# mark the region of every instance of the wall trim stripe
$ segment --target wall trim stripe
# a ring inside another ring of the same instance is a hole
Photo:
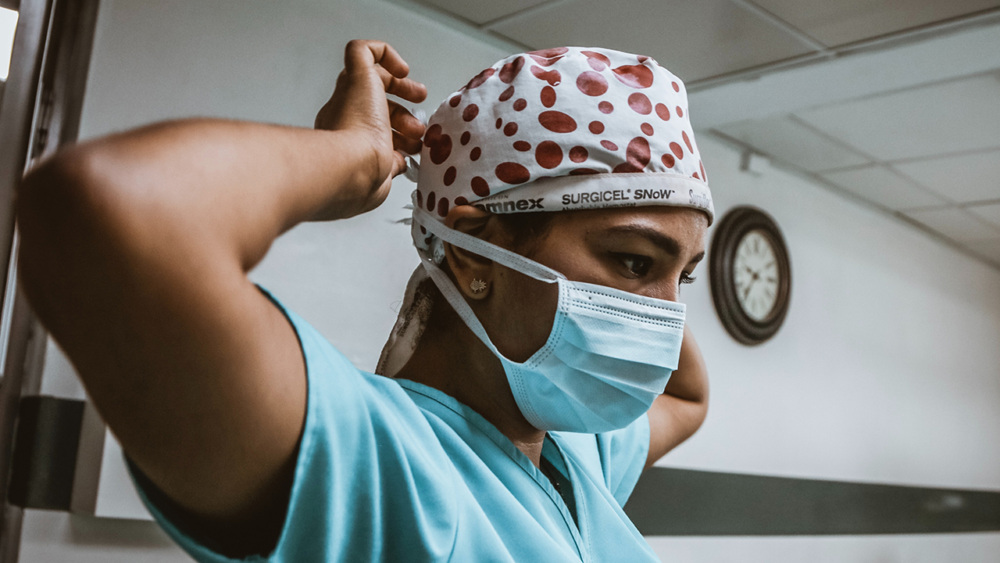
[[[624,509],[643,535],[686,536],[918,534],[1000,531],[1000,491],[932,488],[766,476],[657,467],[644,472]]]

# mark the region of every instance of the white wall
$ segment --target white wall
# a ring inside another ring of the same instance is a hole
[[[735,204],[752,203],[768,210],[782,227],[790,249],[793,272],[792,305],[784,327],[772,341],[755,349],[738,345],[725,334],[712,309],[706,267],[682,294],[712,372],[712,408],[701,432],[661,462],[671,466],[791,476],[954,487],[1000,489],[1000,274],[901,224],[777,170],[757,179],[738,173],[736,154],[702,134],[699,138],[720,214]],[[430,90],[428,108],[507,51],[472,39],[379,0],[217,1],[105,0],[102,5],[82,128],[87,137],[163,118],[208,115],[307,125],[332,88],[346,40],[356,37],[384,38],[395,44]],[[319,328],[360,367],[371,368],[392,323],[405,280],[417,262],[406,228],[390,222],[405,216],[409,186],[404,180],[377,212],[343,222],[300,226],[281,239],[253,276]],[[846,538],[653,538],[653,545],[668,561],[941,561],[958,552],[961,561],[993,561],[1000,550],[1000,533],[955,536]],[[161,562],[186,560],[152,524],[34,512],[25,517],[22,562]],[[46,368],[44,391],[63,396],[83,396],[68,366],[53,347]]]
[[[767,210],[782,228],[793,267],[791,305],[784,325],[773,339],[757,347],[744,347],[728,337],[715,315],[707,282],[684,289],[693,327],[703,349],[711,371],[712,393],[709,417],[697,436],[663,460],[664,465],[775,475],[946,487],[1000,489],[1000,273],[898,221],[775,168],[759,178],[739,171],[738,154],[703,133],[698,139],[720,216],[735,205],[752,204]]]

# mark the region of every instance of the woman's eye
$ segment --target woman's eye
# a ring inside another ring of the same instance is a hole
[[[652,263],[650,258],[644,256],[627,254],[618,254],[617,257],[632,276],[637,277],[642,277],[649,273]]]
[[[690,284],[696,281],[696,278],[691,276],[685,272],[686,273],[682,273],[679,282],[681,284]]]

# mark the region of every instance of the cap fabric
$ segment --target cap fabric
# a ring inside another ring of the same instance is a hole
[[[484,70],[446,100],[430,118],[424,140],[414,204],[443,219],[454,205],[474,204],[494,213],[528,212],[653,205],[687,206],[702,210],[712,219],[714,213],[705,173],[688,115],[686,93],[682,81],[649,57],[596,48],[562,47],[511,56]]]

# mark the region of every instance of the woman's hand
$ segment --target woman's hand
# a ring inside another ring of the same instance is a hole
[[[355,189],[337,202],[335,211],[328,207],[316,214],[315,219],[343,218],[366,212],[380,205],[387,197],[392,179],[406,168],[405,155],[419,152],[425,126],[400,104],[385,97],[390,94],[409,102],[418,103],[424,100],[427,93],[424,85],[406,77],[409,71],[408,65],[389,44],[379,41],[354,40],[347,44],[345,54],[345,67],[339,76],[332,97],[318,112],[315,122],[316,129],[334,130],[358,134],[361,142],[370,144],[371,154],[366,166],[359,168]]]

